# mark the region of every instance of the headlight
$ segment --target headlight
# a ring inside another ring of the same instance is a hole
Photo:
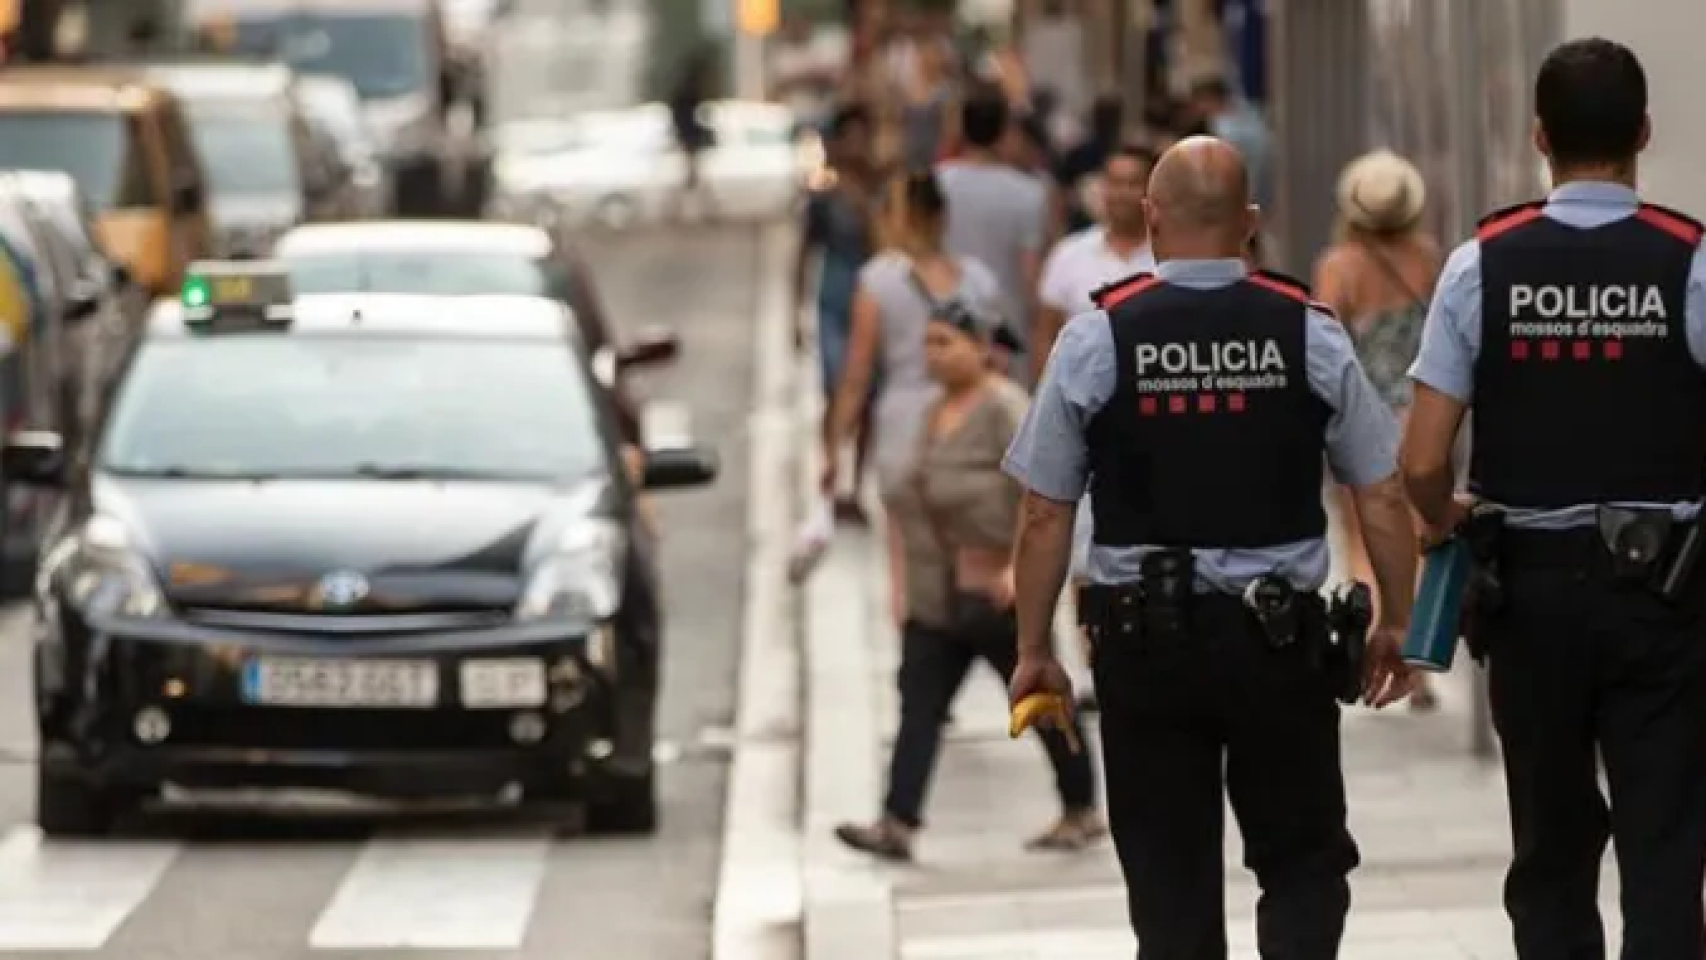
[[[124,525],[112,517],[95,516],[81,530],[44,558],[42,574],[47,577],[57,575],[63,578],[70,602],[91,613],[145,618],[163,617],[168,611],[159,584],[147,560],[136,550]]]
[[[586,520],[567,528],[531,576],[516,610],[516,619],[524,621],[552,618],[597,622],[613,616],[619,607],[622,593],[626,543],[621,528],[610,521]]]

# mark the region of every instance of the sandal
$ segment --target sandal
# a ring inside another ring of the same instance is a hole
[[[1044,833],[1026,843],[1026,849],[1033,851],[1068,852],[1080,852],[1107,836],[1107,827],[1100,815],[1094,811],[1081,811],[1064,815]]]
[[[837,826],[834,832],[837,839],[852,849],[892,862],[911,862],[912,854],[909,832],[898,824],[885,818],[869,825],[847,823]]]

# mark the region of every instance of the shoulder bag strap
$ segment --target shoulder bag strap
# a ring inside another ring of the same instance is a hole
[[[1389,257],[1372,244],[1365,242],[1358,243],[1374,261],[1379,269],[1414,303],[1426,304],[1430,295],[1419,293],[1406,279]]]

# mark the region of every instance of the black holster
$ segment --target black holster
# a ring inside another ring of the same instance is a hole
[[[1489,506],[1477,506],[1456,533],[1470,555],[1471,567],[1464,594],[1461,627],[1467,649],[1474,660],[1484,664],[1490,651],[1494,624],[1506,605],[1505,581],[1501,558],[1501,544],[1505,527],[1503,511]]]
[[[1347,705],[1355,704],[1361,696],[1368,635],[1373,619],[1372,592],[1366,583],[1353,582],[1339,588],[1330,598],[1326,606],[1327,642],[1323,657],[1323,666],[1329,676],[1337,701]]]
[[[1093,649],[1106,641],[1121,641],[1133,647],[1184,643],[1188,636],[1195,593],[1194,556],[1187,550],[1159,550],[1145,556],[1139,563],[1139,582],[1128,585],[1087,585],[1079,594],[1079,622],[1088,632]]]

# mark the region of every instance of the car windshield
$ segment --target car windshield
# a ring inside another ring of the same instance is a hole
[[[190,112],[190,132],[213,194],[217,196],[295,196],[300,189],[294,144],[286,121],[281,117],[210,108],[193,108]]]
[[[103,211],[114,207],[147,205],[146,175],[132,153],[127,118],[114,113],[30,111],[0,113],[0,169],[59,170],[71,176],[92,208]]]
[[[433,478],[573,480],[603,471],[606,455],[594,402],[579,363],[568,346],[555,350],[535,340],[493,340],[234,335],[153,340],[142,347],[117,393],[98,456],[101,469],[117,475],[191,477]]]
[[[452,296],[497,295],[554,296],[556,285],[542,260],[511,254],[471,254],[453,251],[397,253],[344,253],[282,257],[291,273],[292,289],[298,294],[343,293],[383,293]]]
[[[325,13],[293,13],[270,17],[245,18],[237,24],[237,45],[242,51],[279,58],[300,72],[336,75],[349,81],[363,99],[388,99],[428,90],[432,83],[424,21],[418,17],[403,15],[369,15]]]

